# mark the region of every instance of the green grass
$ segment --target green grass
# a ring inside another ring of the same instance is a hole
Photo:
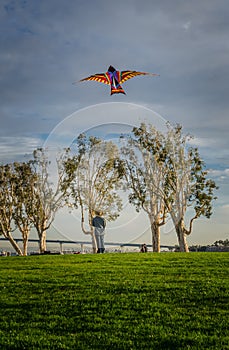
[[[51,256],[7,257],[0,258],[0,349],[88,349],[92,350],[97,349],[169,349],[174,350],[199,349],[229,349],[228,320],[228,271],[229,253],[173,253],[151,254],[130,253],[128,254],[79,255]]]

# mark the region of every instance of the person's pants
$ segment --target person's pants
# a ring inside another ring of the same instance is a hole
[[[97,245],[98,251],[97,249],[97,253],[103,253],[105,251],[104,242],[104,234],[98,234],[100,235],[95,235]]]

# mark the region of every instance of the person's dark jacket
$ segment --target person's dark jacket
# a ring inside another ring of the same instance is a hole
[[[104,218],[100,217],[101,216],[97,216],[93,218],[92,225],[93,226],[97,228],[102,228],[104,229],[106,225],[105,222]]]

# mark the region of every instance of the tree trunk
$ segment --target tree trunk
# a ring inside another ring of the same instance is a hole
[[[4,235],[6,239],[8,239],[12,246],[18,254],[18,255],[22,256],[23,254],[19,246],[12,236],[11,233],[6,233],[8,234]]]
[[[24,229],[23,233],[22,231],[23,243],[23,255],[26,256],[27,256],[28,241],[29,235],[29,229]]]
[[[27,238],[23,238],[23,255],[26,256],[27,256],[27,252],[28,242],[28,238],[26,237]]]
[[[93,253],[97,253],[97,251],[98,249],[96,240],[94,230],[93,231],[91,235],[92,237],[92,247]]]
[[[46,250],[46,230],[43,231],[43,229],[39,234],[39,251],[40,253],[44,253]]]
[[[153,252],[160,252],[160,227],[156,222],[151,220],[151,224],[152,240],[152,246]]]
[[[187,245],[185,230],[182,219],[176,226],[176,231],[179,245],[181,253],[182,252],[189,252],[188,243]]]
[[[92,249],[93,253],[97,253],[98,248],[97,245],[96,239],[95,237],[94,230],[90,223],[89,222],[90,227],[90,231],[87,231],[84,226],[84,218],[82,214],[81,227],[84,234],[90,234],[92,239]]]

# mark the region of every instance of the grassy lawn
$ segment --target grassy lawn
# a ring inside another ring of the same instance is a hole
[[[168,253],[154,254],[127,253],[123,254],[42,256],[16,257],[0,257],[0,349],[91,349],[169,349],[199,349],[229,349],[228,318],[229,253]]]

